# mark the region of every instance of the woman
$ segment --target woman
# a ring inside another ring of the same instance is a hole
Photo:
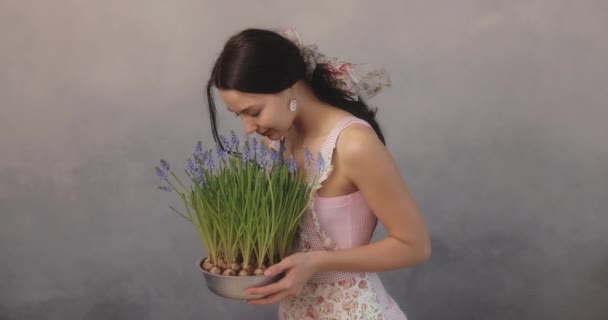
[[[280,319],[330,318],[339,319],[406,319],[405,314],[385,290],[376,272],[403,268],[421,263],[430,256],[430,243],[422,217],[393,159],[385,147],[385,140],[372,109],[364,102],[363,97],[373,95],[385,84],[356,78],[351,64],[339,63],[318,53],[315,45],[303,46],[294,29],[279,31],[248,29],[230,37],[214,65],[207,87],[207,95],[214,138],[219,144],[212,88],[216,87],[228,110],[240,118],[247,133],[259,133],[269,146],[293,155],[299,168],[304,168],[304,146],[314,154],[321,154],[327,164],[321,173],[320,185],[314,197],[313,205],[303,217],[298,243],[299,251],[265,270],[268,277],[284,271],[286,275],[278,282],[263,287],[247,289],[249,293],[264,295],[261,299],[247,301],[252,304],[271,304],[279,302]],[[386,227],[388,237],[370,244],[370,240],[378,220]],[[371,78],[383,75],[377,72],[367,74]]]

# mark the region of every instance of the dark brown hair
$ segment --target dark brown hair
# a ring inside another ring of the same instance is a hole
[[[317,64],[310,80],[306,80],[306,65],[298,47],[288,39],[273,31],[258,29],[246,29],[229,38],[214,65],[207,86],[207,100],[209,109],[212,133],[215,141],[220,144],[216,118],[216,110],[212,92],[212,86],[224,90],[235,90],[248,93],[267,94],[278,93],[288,88],[301,79],[306,81],[312,88],[318,99],[346,111],[370,124],[384,145],[385,140],[380,127],[375,118],[376,110],[369,107],[362,99],[354,100],[346,93],[338,88],[335,80],[323,64]]]

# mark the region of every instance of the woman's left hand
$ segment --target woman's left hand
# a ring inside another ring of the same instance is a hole
[[[273,304],[289,297],[298,296],[306,283],[316,271],[315,259],[311,259],[312,252],[298,252],[283,259],[282,261],[267,268],[265,272],[265,276],[274,276],[281,272],[285,272],[284,278],[275,283],[260,287],[246,289],[247,294],[259,294],[265,297],[247,301],[248,304],[256,304],[260,305]]]

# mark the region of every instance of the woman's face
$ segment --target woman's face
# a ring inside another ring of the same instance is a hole
[[[229,111],[240,117],[246,132],[249,134],[254,132],[267,137],[271,140],[278,140],[287,133],[295,117],[295,112],[290,111],[289,104],[291,97],[288,89],[276,94],[262,94],[246,93],[234,90],[219,90],[220,95],[224,101]]]

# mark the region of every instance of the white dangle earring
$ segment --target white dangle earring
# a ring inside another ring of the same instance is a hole
[[[292,98],[289,105],[291,111],[294,112],[297,110],[297,102],[296,100]]]

